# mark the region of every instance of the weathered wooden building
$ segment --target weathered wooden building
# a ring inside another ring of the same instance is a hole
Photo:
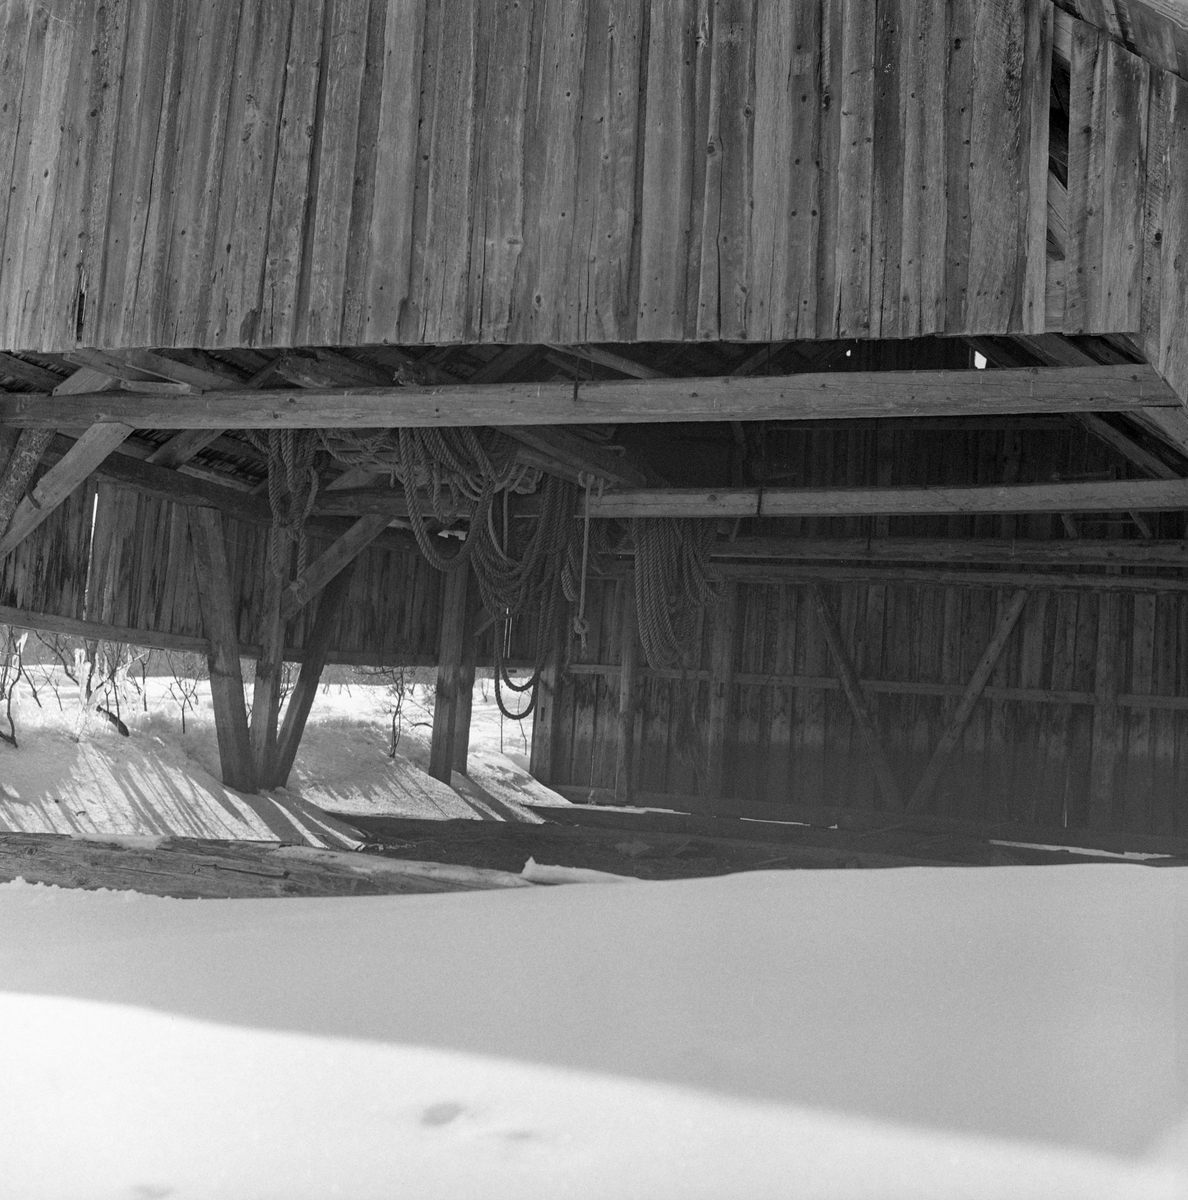
[[[1181,0],[374,0],[0,0],[0,620],[209,653],[227,782],[251,789],[285,778],[324,662],[440,662],[434,770],[447,779],[467,720],[464,680],[477,658],[539,665],[533,769],[548,784],[580,794],[794,818],[810,811],[928,813],[991,825],[1185,835],[1188,815],[1188,5]],[[495,566],[440,572],[424,555],[486,522],[491,547],[534,544],[542,572],[564,541],[576,614],[533,602],[510,627],[490,610]],[[497,484],[430,437],[379,431],[500,429],[513,449]],[[531,542],[547,521],[549,479],[571,484],[563,541]],[[303,680],[278,723],[275,669],[282,657],[303,661]],[[260,658],[249,731],[239,656]],[[443,516],[437,496],[444,474],[466,494]]]

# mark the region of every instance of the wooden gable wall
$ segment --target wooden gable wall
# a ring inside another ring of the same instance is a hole
[[[770,4],[747,0],[588,0],[476,4],[468,0],[315,0],[290,6],[237,0],[0,0],[0,346],[26,350],[97,346],[263,346],[317,344],[873,337],[1044,330],[1047,124],[1053,10],[1047,0],[839,0]]]

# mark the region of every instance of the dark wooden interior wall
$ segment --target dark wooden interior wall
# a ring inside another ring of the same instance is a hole
[[[1114,592],[1080,586],[1034,588],[934,797],[933,812],[1043,826],[1084,825],[1089,819],[1093,771],[1112,806],[1105,820],[1113,827],[1168,834],[1188,824],[1188,611],[1182,578],[1161,589],[1127,580]],[[751,562],[736,576],[737,614],[730,629],[732,672],[727,680],[711,679],[716,611],[703,612],[700,640],[688,672],[640,670],[633,785],[642,794],[700,796],[705,786],[710,687],[726,685],[726,798],[786,807],[881,807],[873,764],[843,691],[812,598],[813,567],[804,562],[782,580],[780,564]],[[825,587],[901,792],[910,796],[1016,588],[948,581],[897,582],[893,566],[869,581],[827,582]],[[1039,421],[1013,428],[943,421],[929,429],[861,424],[770,429],[762,468],[785,486],[897,485],[1126,477],[1135,469],[1085,430]],[[590,589],[590,638],[584,653],[575,640],[560,684],[548,782],[555,786],[615,788],[618,738],[621,582],[603,581]],[[1010,516],[785,519],[739,530],[773,537],[1061,539],[1069,533],[1059,513]],[[1076,517],[1071,530],[1085,538],[1142,536],[1132,516],[1118,513]],[[1151,515],[1154,536],[1180,539],[1185,530],[1179,513]]]
[[[935,792],[928,812],[983,821],[1184,834],[1188,821],[1188,596],[1154,591],[1123,592],[1034,590]],[[726,799],[779,806],[790,820],[799,808],[888,809],[877,788],[873,762],[843,693],[807,583],[741,583],[733,636],[734,673],[727,681]],[[901,793],[912,794],[1014,589],[908,584],[890,581],[829,585],[825,588]],[[614,789],[619,705],[618,584],[607,582],[593,592],[591,642],[562,676],[550,782],[554,785]],[[689,672],[641,670],[634,747],[634,783],[646,804],[662,796],[704,796],[713,610],[704,618],[701,651]],[[1106,804],[1093,810],[1095,777]]]
[[[95,346],[193,346],[716,338],[880,337],[1043,330],[1045,324],[1048,116],[1053,10],[1047,0],[686,0],[475,3],[470,0],[315,0],[291,5],[230,0],[0,0],[0,347],[29,350]]]
[[[128,631],[129,640],[165,646],[205,636],[198,601],[188,523],[189,509],[105,483],[81,488],[0,565],[0,606],[22,610],[32,622],[44,616],[91,622],[94,637],[110,636],[111,628]],[[338,634],[331,646],[334,658],[365,663],[435,662],[439,632],[441,576],[415,551],[372,545],[358,560]],[[224,528],[241,644],[258,647],[267,558],[267,527],[224,518]],[[305,644],[317,612],[316,598],[288,625],[286,646],[299,651]],[[308,544],[309,562],[328,547],[330,537],[311,533]],[[512,657],[521,654],[518,637]]]

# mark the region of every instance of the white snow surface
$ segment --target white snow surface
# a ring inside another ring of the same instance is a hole
[[[1034,868],[760,872],[692,881],[393,897],[186,902],[15,884],[0,888],[0,1192],[17,1200],[374,1197],[780,1197],[1159,1198],[1187,1195],[1188,873],[1126,864]]]
[[[288,787],[259,797],[239,793],[222,785],[208,684],[199,685],[199,709],[188,714],[184,735],[176,702],[168,695],[168,679],[147,680],[147,704],[133,696],[120,710],[131,736],[124,738],[104,719],[80,704],[76,690],[61,688],[61,708],[45,686],[38,709],[22,684],[17,714],[18,750],[0,743],[0,831],[53,832],[91,838],[180,836],[237,840],[300,841],[336,847],[358,845],[348,829],[326,816],[325,809],[351,814],[480,819],[480,813],[450,787],[427,776],[431,709],[422,689],[405,703],[404,730],[395,758],[389,756],[390,742],[383,687],[340,684],[319,690]],[[567,803],[534,780],[525,769],[531,726],[505,721],[477,683],[472,732],[471,778],[492,795],[509,803]]]

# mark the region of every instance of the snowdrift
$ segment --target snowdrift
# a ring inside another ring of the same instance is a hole
[[[0,1174],[11,1197],[459,1197],[1111,1197],[1182,1197],[1188,1182],[1173,1133],[1186,1110],[1188,874],[1127,864],[1033,868],[765,872],[694,881],[521,889],[495,893],[341,900],[182,901],[11,885],[0,889]]]

